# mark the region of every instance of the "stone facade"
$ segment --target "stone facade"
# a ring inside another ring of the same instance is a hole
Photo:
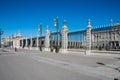
[[[117,23],[113,25],[103,26],[105,27],[92,28],[91,31],[91,49],[102,49],[100,48],[104,49],[108,48],[113,49],[120,49],[120,24],[118,23]],[[49,34],[50,33],[46,33],[46,37],[44,36],[38,37],[40,36],[35,37],[23,38],[20,34],[20,33],[11,37],[6,37],[2,38],[2,42],[4,46],[12,47],[16,47],[19,48],[19,47],[23,48],[23,45],[25,48],[25,46],[33,49],[34,48],[38,48],[39,44],[39,39],[41,39],[42,47],[47,47],[48,49],[48,46],[53,46],[53,48],[56,44],[57,46],[56,35],[57,34],[56,32]],[[70,32],[69,33],[67,32],[68,30],[66,25],[64,25],[62,29],[62,32],[59,32],[60,36],[59,34],[59,42],[61,49],[65,49],[64,50],[68,48],[70,49],[72,48],[77,49],[81,49],[85,50],[86,46],[86,36],[87,38],[86,34],[88,27],[86,30],[82,30],[78,31]],[[45,41],[48,40],[48,36],[49,37],[49,41]],[[48,45],[49,44],[51,45]]]
[[[22,35],[19,33],[16,35],[14,35],[13,40],[13,48],[16,48],[14,47],[19,48],[20,48],[20,40],[22,39]]]
[[[100,48],[98,47],[105,48],[107,47],[112,48],[119,48],[120,44],[120,24],[114,24],[116,25],[112,25],[111,29],[107,29],[111,27],[102,28],[98,28],[101,30],[97,31],[93,31],[92,34],[92,44],[93,42],[92,47],[95,48]]]

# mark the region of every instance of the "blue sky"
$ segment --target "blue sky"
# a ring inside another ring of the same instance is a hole
[[[38,24],[42,23],[42,35],[44,35],[47,24],[48,25],[51,32],[56,31],[56,29],[54,26],[54,19],[57,15],[59,18],[59,28],[61,29],[63,25],[63,21],[66,20],[69,31],[74,31],[78,30],[85,29],[87,25],[87,20],[90,19],[91,19],[91,24],[93,28],[99,26],[105,25],[110,23],[109,21],[111,17],[113,19],[113,23],[120,21],[120,0],[0,0],[0,28],[5,31],[4,32],[3,36],[10,36],[14,34],[14,33],[21,32],[21,34],[25,37],[36,36],[38,33]]]

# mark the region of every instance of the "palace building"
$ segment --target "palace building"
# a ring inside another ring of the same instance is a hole
[[[92,28],[91,31],[91,49],[98,49],[113,50],[118,49],[119,51],[120,47],[120,23],[117,23],[113,25],[109,25],[102,27],[94,28],[90,27]],[[39,36],[27,38],[23,37],[19,32],[18,34],[11,37],[6,37],[2,38],[3,46],[6,47],[11,47],[24,48],[29,49],[27,48],[35,49],[40,46],[44,48],[45,46],[45,36]],[[69,49],[73,49],[71,48],[78,49],[85,49],[86,47],[86,28],[85,30],[76,31],[70,32],[68,32],[68,46],[67,44],[68,48]],[[61,47],[62,45],[62,32],[52,32],[54,33],[50,33],[50,46],[57,46]],[[57,33],[58,35],[58,40],[57,37]],[[68,28],[69,30],[69,27]]]

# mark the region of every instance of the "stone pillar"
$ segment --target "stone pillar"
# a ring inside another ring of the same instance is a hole
[[[116,50],[116,46],[117,46],[115,41],[114,43],[114,47]]]
[[[115,40],[113,41],[116,41],[117,37],[116,31],[114,35],[115,36]]]
[[[113,45],[111,41],[110,48],[113,48]]]
[[[37,35],[36,42],[36,48],[38,51],[39,47],[39,35]]]
[[[120,34],[119,32],[118,36],[119,48],[120,46]]]
[[[45,49],[43,50],[47,51],[50,51],[50,31],[48,30],[48,26],[47,26],[45,39]]]
[[[22,46],[21,46],[23,49],[23,39],[24,41],[23,37],[21,40],[22,42]]]
[[[26,49],[28,46],[28,42],[26,37]]]
[[[62,29],[62,47],[61,51],[64,53],[68,52],[67,51],[68,43],[68,29],[66,25],[66,21],[64,21],[64,25]]]
[[[70,43],[69,48],[71,48],[71,41],[70,40],[69,45]]]
[[[55,39],[55,47],[57,45],[57,41]]]
[[[32,35],[30,38],[30,49],[32,49],[33,42],[32,39]]]
[[[110,35],[108,31],[108,45],[110,41]]]
[[[91,53],[91,29],[90,20],[88,20],[88,24],[86,32],[86,48],[85,55],[90,55]]]

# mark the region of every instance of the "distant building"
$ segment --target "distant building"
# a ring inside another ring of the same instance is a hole
[[[22,38],[22,36],[19,32],[18,34],[14,34],[14,36],[9,37],[11,36],[2,38],[3,47],[15,47],[19,48],[20,46],[20,41]]]

